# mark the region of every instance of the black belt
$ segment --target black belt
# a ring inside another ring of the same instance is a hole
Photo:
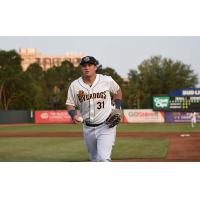
[[[96,127],[103,124],[104,122],[97,124],[91,124],[86,122],[85,125],[88,126],[92,127]]]

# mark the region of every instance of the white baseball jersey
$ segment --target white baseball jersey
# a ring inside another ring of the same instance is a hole
[[[83,81],[82,77],[79,78],[72,82],[70,86],[68,91],[68,95],[66,103],[68,105],[76,106],[80,107],[80,111],[84,120],[86,120],[93,124],[98,124],[104,122],[107,118],[111,112],[112,108],[111,102],[111,98],[110,93],[112,93],[116,94],[119,89],[119,85],[113,80],[111,76],[102,75],[97,73],[95,81],[93,82],[92,86],[90,86]]]

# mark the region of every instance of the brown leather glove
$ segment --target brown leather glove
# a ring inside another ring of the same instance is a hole
[[[106,121],[106,123],[109,127],[110,128],[114,127],[115,126],[120,123],[120,122],[122,118],[122,111],[119,109],[113,109]]]

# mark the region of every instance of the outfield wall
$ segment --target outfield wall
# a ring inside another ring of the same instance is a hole
[[[71,118],[66,110],[39,110],[35,111],[17,110],[10,110],[6,111],[0,110],[0,124],[8,124],[27,123],[46,124],[61,124],[59,123],[68,124],[72,124],[73,122]],[[192,114],[188,112],[165,112],[154,111],[151,109],[124,109],[123,112],[123,117],[122,122],[127,123],[186,123],[190,122],[191,118],[190,115]],[[200,122],[200,112],[197,112],[197,122]]]
[[[33,111],[21,110],[10,110],[6,111],[4,110],[0,110],[0,124],[8,124],[25,123],[33,123],[34,121],[34,113]]]

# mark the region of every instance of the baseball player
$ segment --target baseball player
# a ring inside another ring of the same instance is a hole
[[[197,113],[196,112],[192,112],[194,113],[191,113],[190,118],[191,116],[191,124],[192,128],[195,126],[196,122]]]
[[[111,156],[112,148],[114,144],[116,135],[116,125],[120,122],[121,116],[122,92],[118,84],[109,76],[98,74],[96,72],[98,68],[99,63],[93,56],[87,56],[82,58],[80,64],[82,72],[82,77],[79,78],[72,82],[68,90],[68,94],[66,103],[68,112],[71,117],[75,123],[83,123],[83,129],[84,139],[87,146],[91,161],[111,161]],[[112,109],[111,98],[111,92],[114,95],[115,109]],[[82,117],[77,114],[76,107],[79,107]]]

